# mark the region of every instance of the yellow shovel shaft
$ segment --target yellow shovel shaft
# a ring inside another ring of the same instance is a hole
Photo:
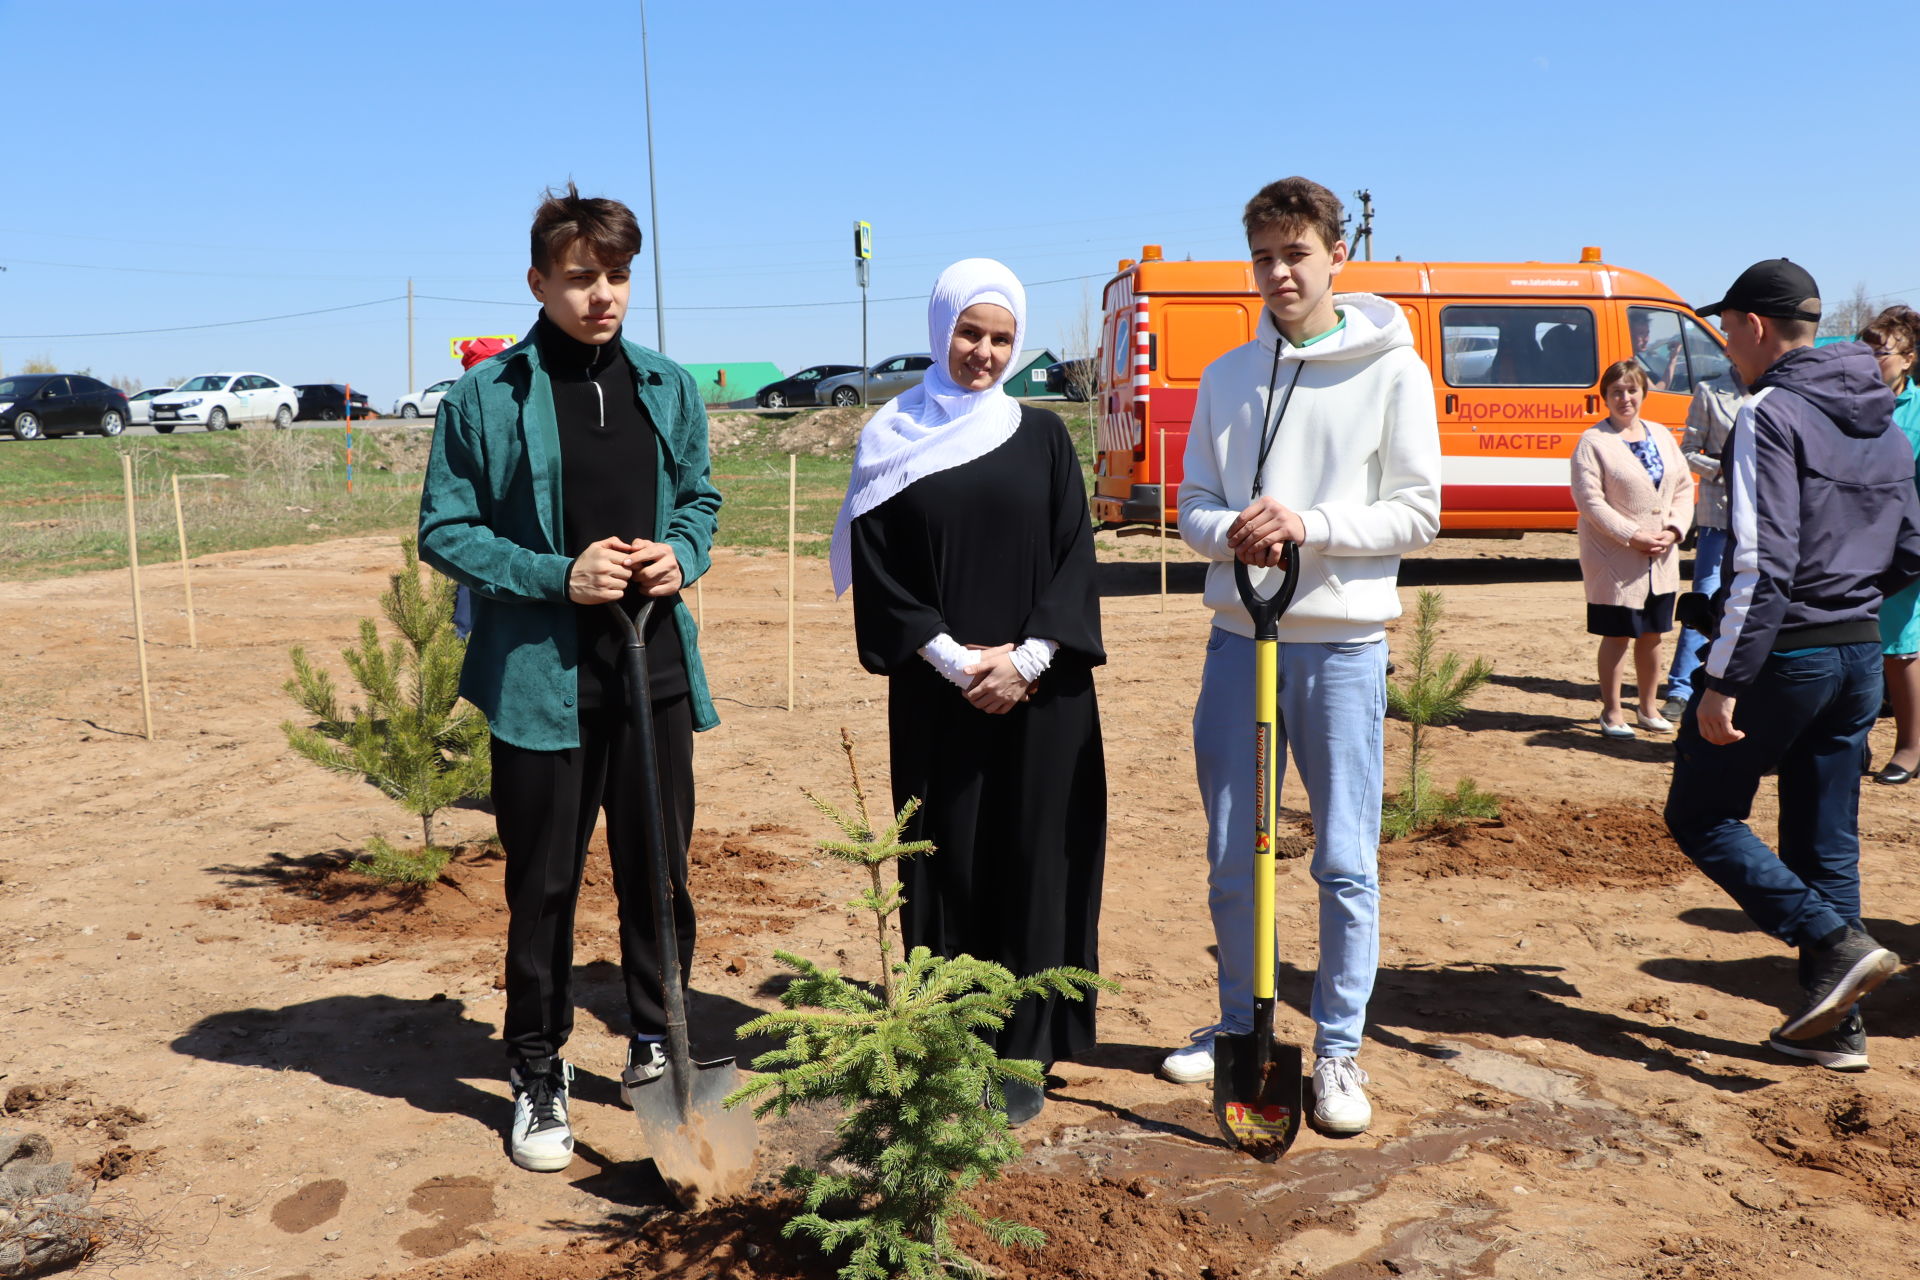
[[[1267,1001],[1275,996],[1275,880],[1274,835],[1276,808],[1273,765],[1277,744],[1277,642],[1256,640],[1255,647],[1255,801],[1256,825],[1254,856],[1255,931],[1254,996]]]

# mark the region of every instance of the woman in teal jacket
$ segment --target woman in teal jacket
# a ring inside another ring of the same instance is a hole
[[[1920,767],[1920,607],[1920,582],[1884,599],[1880,615],[1885,682],[1895,721],[1896,741],[1891,759],[1874,777],[1878,783],[1893,785],[1908,783]],[[1859,335],[1877,358],[1882,375],[1896,395],[1894,420],[1920,460],[1920,389],[1914,376],[1920,345],[1920,314],[1901,304],[1885,309]]]

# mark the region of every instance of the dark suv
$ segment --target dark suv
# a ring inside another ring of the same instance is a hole
[[[299,400],[296,420],[313,420],[336,421],[346,416],[347,387],[343,384],[304,384],[293,387]],[[365,394],[356,392],[352,394],[352,418],[359,419],[377,417]]]
[[[0,429],[24,441],[68,434],[121,435],[132,417],[126,394],[90,376],[79,374],[30,374],[0,378]]]

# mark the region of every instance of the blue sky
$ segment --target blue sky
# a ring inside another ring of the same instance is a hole
[[[1920,5],[1625,4],[1621,6],[1077,2],[865,5],[656,0],[648,6],[668,354],[685,361],[772,360],[784,368],[859,358],[860,316],[849,254],[853,220],[875,224],[871,356],[925,347],[924,294],[942,266],[965,255],[998,256],[1030,283],[1030,340],[1062,351],[1116,260],[1159,242],[1171,257],[1239,257],[1238,208],[1261,183],[1295,172],[1375,197],[1377,257],[1567,261],[1588,243],[1704,302],[1752,260],[1784,254],[1808,266],[1833,301],[1863,282],[1871,294],[1920,303],[1920,194],[1910,99],[1920,45]],[[0,0],[8,105],[0,236],[0,367],[37,357],[148,382],[217,369],[256,369],[290,382],[350,380],[384,408],[406,387],[406,279],[414,279],[416,383],[454,374],[448,337],[524,331],[535,311],[524,287],[526,227],[543,186],[568,180],[633,204],[650,236],[637,267],[629,334],[653,346],[655,322],[638,4],[263,3]],[[348,307],[265,323],[185,328]]]

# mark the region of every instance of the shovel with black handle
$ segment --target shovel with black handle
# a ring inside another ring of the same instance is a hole
[[[1277,748],[1277,690],[1278,622],[1294,596],[1299,574],[1299,548],[1283,543],[1284,566],[1277,589],[1264,600],[1257,593],[1247,564],[1236,560],[1234,568],[1239,597],[1253,618],[1255,647],[1254,832],[1254,1013],[1252,1033],[1215,1034],[1214,1114],[1227,1143],[1265,1162],[1276,1161],[1296,1140],[1303,1118],[1302,1054],[1298,1046],[1280,1044],[1274,1036],[1275,988],[1275,900],[1273,755]]]
[[[660,1176],[683,1207],[693,1209],[746,1190],[756,1160],[757,1136],[751,1112],[726,1109],[722,1100],[740,1086],[734,1058],[694,1061],[690,1047],[657,760],[644,628],[656,602],[648,598],[632,620],[618,602],[607,604],[624,634],[623,672],[639,760],[649,869],[666,1019],[666,1070],[650,1079],[629,1070],[623,1073],[622,1087],[638,1120]]]

